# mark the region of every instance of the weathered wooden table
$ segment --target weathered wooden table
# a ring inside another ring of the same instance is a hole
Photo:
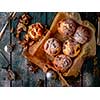
[[[58,79],[54,80],[46,80],[45,76],[45,72],[44,74],[40,68],[38,71],[39,72],[33,73],[28,70],[27,63],[27,59],[24,58],[21,54],[22,48],[18,43],[18,42],[15,37],[15,33],[10,33],[10,29],[9,26],[8,26],[2,39],[0,42],[0,52],[1,52],[5,55],[8,60],[8,61],[12,63],[12,65],[11,67],[13,71],[16,75],[15,80],[9,80],[7,77],[8,74],[6,70],[8,64],[4,57],[3,57],[1,53],[0,54],[0,86],[3,87],[7,86],[10,87],[34,87],[41,86],[56,87],[60,87],[61,85],[60,81]],[[84,62],[83,68],[80,75],[75,80],[74,78],[68,79],[68,80],[72,87],[73,86],[100,86],[100,50],[99,52],[100,48],[98,45],[97,48],[97,53],[96,57],[88,59]],[[45,25],[49,28],[52,22],[54,17],[56,14],[56,12],[30,12],[29,14],[31,15],[33,19],[32,18],[32,23],[39,22],[40,22]],[[96,29],[98,28],[97,23],[97,14],[95,13],[82,13],[84,12],[80,13],[83,20],[86,19],[93,23],[95,25]],[[1,30],[6,20],[7,20],[8,14],[7,12],[1,12],[0,15],[0,30]],[[4,51],[4,47],[8,44],[12,43],[15,44],[15,48],[13,52],[10,54]],[[17,12],[16,17],[12,22],[12,26],[15,28],[18,22],[18,18],[24,13],[21,12]],[[97,64],[94,65],[93,61],[97,58]],[[96,33],[97,35],[97,32]]]

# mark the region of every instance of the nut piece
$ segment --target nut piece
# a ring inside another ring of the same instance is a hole
[[[81,44],[83,44],[89,41],[90,38],[90,34],[89,29],[83,26],[79,26],[76,31],[74,35],[74,39]]]
[[[31,17],[32,16],[30,16],[26,13],[25,13],[20,17],[19,22],[25,24],[23,25],[28,25],[30,23]]]
[[[22,32],[26,32],[27,31],[27,27],[29,24],[31,20],[31,16],[30,16],[26,13],[22,15],[19,19],[19,21],[17,25],[16,31],[17,35],[16,33],[16,39],[17,37],[20,41],[20,34],[22,34]]]
[[[49,70],[46,74],[46,76],[48,80],[55,79],[57,78],[57,74],[52,70]]]
[[[72,64],[72,62],[71,58],[63,54],[59,54],[61,55],[57,55],[54,59],[53,63],[55,68],[59,71],[64,72],[70,68]]]
[[[15,48],[15,44],[8,44],[4,47],[4,51],[8,53],[12,52]]]
[[[75,40],[71,38],[67,40],[66,40],[63,45],[63,52],[66,56],[67,55],[71,57],[74,57],[78,55],[80,52],[80,48],[81,50],[80,45],[80,44],[75,41]]]
[[[15,80],[15,76],[14,72],[10,69],[8,69],[7,73],[8,71],[8,79],[11,80]]]
[[[28,32],[29,36],[31,39],[36,41],[37,40],[41,37],[44,31],[44,26],[43,28],[42,24],[38,23],[34,24],[33,24],[28,27]]]
[[[61,46],[59,42],[56,38],[51,38],[47,40],[44,45],[44,51],[48,54],[52,56],[55,56],[60,53],[61,49]]]
[[[22,23],[19,22],[17,26],[16,33],[17,31],[16,38],[20,39],[18,38],[20,38],[20,33],[24,31],[25,33],[27,31],[27,27]]]
[[[76,22],[72,19],[68,19],[64,20],[61,20],[58,24],[58,32],[65,36],[69,37],[69,36],[73,35],[77,27],[77,26]]]

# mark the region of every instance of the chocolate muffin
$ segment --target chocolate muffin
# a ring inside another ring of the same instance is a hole
[[[59,54],[61,55],[58,55],[55,57],[53,62],[54,66],[58,71],[63,72],[67,70],[71,67],[72,63],[72,62],[71,58],[63,54]]]
[[[44,47],[44,51],[48,54],[52,56],[55,56],[60,53],[61,50],[61,46],[60,41],[55,38],[50,38],[45,42]]]
[[[89,41],[90,37],[90,32],[88,28],[83,26],[79,26],[76,31],[74,35],[74,39],[81,44],[83,44]]]
[[[80,52],[80,48],[81,50],[80,45],[80,44],[73,39],[71,38],[70,38],[64,42],[63,45],[63,52],[66,56],[67,55],[71,57],[74,57],[78,55]]]
[[[37,40],[41,37],[44,31],[44,28],[41,23],[35,23],[37,24],[33,24],[28,27],[28,32],[29,36],[31,39],[36,41]]]
[[[62,34],[64,36],[71,37],[69,36],[73,35],[76,30],[77,26],[76,22],[72,19],[68,18],[70,19],[62,20],[58,23],[58,32]]]

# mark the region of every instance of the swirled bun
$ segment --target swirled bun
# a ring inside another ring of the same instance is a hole
[[[80,44],[73,39],[71,38],[70,38],[64,42],[63,45],[63,52],[66,56],[67,55],[71,57],[76,57],[80,52],[80,48],[81,50],[80,45]]]
[[[71,67],[72,63],[72,62],[71,58],[63,54],[59,54],[61,55],[58,55],[55,57],[53,62],[54,66],[57,70],[62,72],[67,70],[67,69]]]
[[[58,32],[64,36],[70,37],[69,36],[73,35],[77,27],[77,26],[76,22],[72,19],[68,18],[70,19],[62,20],[58,23]]]
[[[55,56],[60,53],[61,49],[61,46],[59,40],[58,40],[55,38],[50,38],[45,42],[44,47],[44,51],[48,54],[52,56]]]
[[[28,31],[29,37],[33,40],[37,40],[42,36],[44,27],[43,28],[42,24],[38,23],[34,24],[33,24],[28,27]]]
[[[74,35],[74,39],[81,44],[83,44],[89,41],[90,37],[90,33],[89,29],[83,26],[79,26],[76,31]]]

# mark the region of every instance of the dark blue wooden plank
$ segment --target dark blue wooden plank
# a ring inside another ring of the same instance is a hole
[[[7,71],[6,70],[8,63],[5,58],[6,57],[8,60],[9,62],[10,60],[9,53],[5,52],[4,49],[5,46],[10,43],[9,39],[10,41],[10,34],[9,27],[7,27],[1,41],[0,42],[0,51],[1,53],[2,52],[1,54],[0,52],[0,82],[0,86],[10,86],[10,82],[7,77]],[[0,32],[5,23],[8,17],[9,13],[1,12],[0,13]],[[5,56],[4,58],[2,55],[2,53],[5,55]]]

